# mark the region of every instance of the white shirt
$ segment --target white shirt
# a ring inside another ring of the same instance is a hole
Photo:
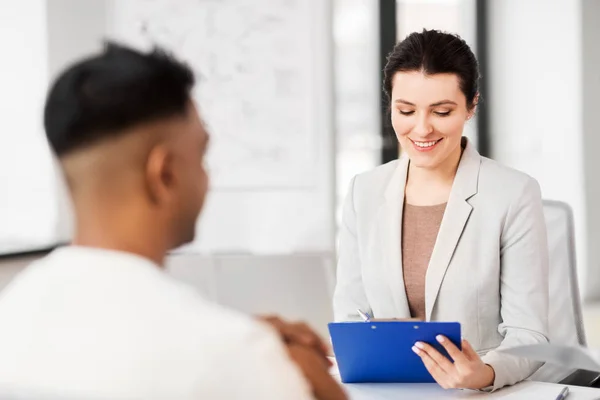
[[[208,302],[190,287],[173,279],[149,260],[127,253],[79,247],[66,247],[55,251],[45,258],[32,264],[0,294],[0,390],[21,390],[54,396],[114,399],[312,399],[310,390],[300,371],[289,359],[278,337],[271,329],[249,317]]]

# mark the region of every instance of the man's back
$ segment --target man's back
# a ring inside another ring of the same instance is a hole
[[[310,390],[297,368],[289,359],[278,337],[266,327],[250,318],[205,301],[191,288],[170,278],[151,261],[128,253],[80,247],[66,247],[31,265],[0,294],[0,389],[27,389],[50,395],[83,396],[87,398],[170,399],[224,398],[303,399],[311,398]]]

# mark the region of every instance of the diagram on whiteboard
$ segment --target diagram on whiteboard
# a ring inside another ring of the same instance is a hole
[[[300,0],[114,0],[111,7],[111,36],[145,50],[155,44],[164,47],[189,63],[198,78],[194,96],[211,135],[208,163],[213,187],[217,189],[267,189],[306,188],[314,184],[317,153],[314,124],[314,84],[310,1]]]

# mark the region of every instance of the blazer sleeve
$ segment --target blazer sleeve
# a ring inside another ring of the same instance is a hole
[[[372,311],[367,298],[363,285],[359,247],[357,237],[357,228],[356,213],[354,201],[354,196],[356,177],[354,177],[351,182],[343,207],[342,220],[339,240],[336,285],[333,298],[333,303],[334,319],[337,321],[345,321],[360,320],[360,316],[357,312],[357,309],[368,312],[372,315]]]
[[[515,198],[508,210],[500,244],[500,263],[501,267],[500,278],[501,314],[502,322],[497,329],[504,338],[499,347],[482,357],[483,361],[493,367],[496,375],[492,390],[514,384],[527,378],[543,364],[536,362],[500,353],[496,350],[523,345],[548,342],[549,264],[547,237],[540,187],[534,179],[529,178],[519,197]]]

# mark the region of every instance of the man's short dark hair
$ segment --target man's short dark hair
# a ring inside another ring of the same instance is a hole
[[[59,157],[140,124],[185,113],[188,106],[194,82],[194,75],[190,68],[177,60],[160,48],[145,53],[111,42],[107,42],[103,51],[99,54],[76,63],[63,72],[54,83],[49,91],[44,110],[44,124],[47,137],[52,148]]]

